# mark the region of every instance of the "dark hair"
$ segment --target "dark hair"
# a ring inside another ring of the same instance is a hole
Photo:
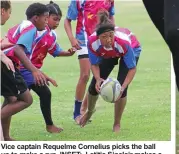
[[[48,8],[46,7],[47,6],[41,3],[34,3],[30,5],[29,6],[26,11],[26,13],[27,19],[31,19],[32,17],[36,15],[39,16],[47,12],[49,12]]]
[[[57,4],[52,1],[50,1],[49,4],[46,5],[49,10],[49,15],[53,14],[62,16],[62,12],[58,4]]]
[[[98,23],[99,22],[96,27],[96,31],[97,35],[98,36],[103,33],[109,31],[114,31],[115,26],[114,25],[110,19],[109,20],[109,15],[108,11],[104,10],[102,10],[98,12],[98,21],[99,19]]]
[[[3,7],[6,11],[7,10],[11,8],[11,2],[10,1],[2,0],[1,1],[1,10]]]

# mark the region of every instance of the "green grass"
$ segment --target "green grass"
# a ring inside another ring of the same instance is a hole
[[[123,116],[121,132],[117,134],[112,133],[113,115],[114,106],[99,99],[97,103],[97,111],[93,117],[93,122],[82,129],[73,123],[72,115],[73,109],[75,88],[79,75],[79,69],[77,57],[76,55],[69,58],[58,58],[54,59],[49,56],[46,58],[43,70],[57,81],[59,85],[59,88],[50,87],[53,96],[52,99],[52,113],[55,124],[64,128],[63,132],[59,134],[50,134],[46,132],[44,123],[39,106],[39,100],[35,93],[32,92],[34,101],[31,107],[13,117],[11,131],[11,135],[18,140],[30,140],[34,141],[45,140],[53,141],[82,140],[113,140],[134,141],[167,140],[171,140],[171,131],[170,80],[170,54],[169,50],[158,32],[151,22],[141,2],[120,2],[116,1],[116,13],[115,17],[116,25],[126,27],[132,30],[136,34],[142,45],[143,49],[139,62],[136,76],[130,87],[128,94],[128,102]],[[23,19],[25,19],[24,12],[29,3],[25,4],[17,4],[13,3],[13,12],[11,18],[2,29],[4,34],[8,28],[19,22]],[[59,41],[61,45],[64,49],[68,49],[70,45],[63,26],[63,22],[66,14],[67,6],[68,2],[59,2],[63,12],[63,17],[60,26],[57,30]],[[110,76],[115,78],[117,74],[117,66]]]
[[[179,154],[179,95],[177,91],[176,96],[176,144],[177,148],[176,146],[177,152],[177,154]]]

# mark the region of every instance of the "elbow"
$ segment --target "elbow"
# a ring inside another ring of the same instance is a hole
[[[135,74],[137,70],[137,67],[134,67],[129,70],[130,71]]]
[[[64,21],[64,26],[66,26],[70,25],[71,21],[70,19],[66,18]]]

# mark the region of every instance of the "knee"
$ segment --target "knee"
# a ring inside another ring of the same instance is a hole
[[[87,83],[89,79],[90,75],[90,73],[82,73],[82,76],[81,74],[80,79],[83,83]]]
[[[25,103],[26,108],[30,106],[32,104],[33,100],[31,93],[29,92],[30,91],[26,92],[25,96],[17,98],[19,99],[18,100],[26,102]]]
[[[28,107],[33,103],[33,99],[31,94],[29,94],[29,96],[25,99],[26,107]]]

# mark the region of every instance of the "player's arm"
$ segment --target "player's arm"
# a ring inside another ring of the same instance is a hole
[[[33,65],[27,57],[26,54],[31,54],[32,50],[32,45],[34,38],[34,37],[36,33],[36,28],[34,28],[30,30],[21,35],[18,40],[15,47],[14,48],[14,53],[17,58],[18,56],[18,58],[22,64],[23,64],[25,68],[32,72],[33,75],[36,83],[39,85],[45,85],[47,83],[46,80],[45,76]]]
[[[76,20],[78,15],[77,2],[78,1],[72,0],[69,7],[68,6],[67,16],[64,22],[64,27],[68,37],[70,41],[72,46],[79,50],[80,48],[81,50],[80,44],[79,46],[80,42],[80,41],[75,38],[72,31],[71,21],[74,20]]]
[[[16,45],[14,49],[14,53],[16,57],[17,57],[27,70],[31,71],[37,84],[40,85],[45,85],[46,83],[46,79],[42,73],[33,65],[27,57],[24,51],[27,49],[22,45]]]
[[[54,57],[60,57],[65,56],[63,57],[72,56],[76,51],[76,49],[75,48],[71,48],[67,50],[69,51],[64,51],[59,45],[58,43],[55,43],[51,45],[48,49],[48,53],[52,55]]]
[[[70,56],[75,55],[73,54],[77,51],[76,50],[75,48],[71,48],[69,49],[67,50],[69,51],[60,51],[58,55],[58,57],[64,56],[67,57],[65,56]]]
[[[115,15],[114,2],[115,1],[111,2],[112,3],[110,9],[109,10],[110,20],[111,20],[113,24],[115,24],[114,15]]]
[[[122,86],[123,90],[124,89],[130,84],[134,77],[136,72],[136,59],[134,53],[134,52],[131,46],[127,45],[126,44],[127,48],[127,51],[123,58],[125,63],[129,70],[127,75]]]
[[[89,59],[91,64],[91,68],[93,75],[96,80],[96,87],[95,85],[97,92],[100,92],[100,87],[101,83],[105,80],[100,77],[100,72],[99,63],[101,62],[102,58],[98,56],[97,56],[90,50],[93,50],[89,48],[91,47],[88,47]]]
[[[10,43],[8,39],[8,37],[7,39],[6,37],[2,39],[0,44],[0,48],[3,49],[13,46],[15,44]]]
[[[15,69],[12,61],[0,50],[0,57],[1,61],[5,64],[9,71],[10,70],[14,72],[15,72]]]

